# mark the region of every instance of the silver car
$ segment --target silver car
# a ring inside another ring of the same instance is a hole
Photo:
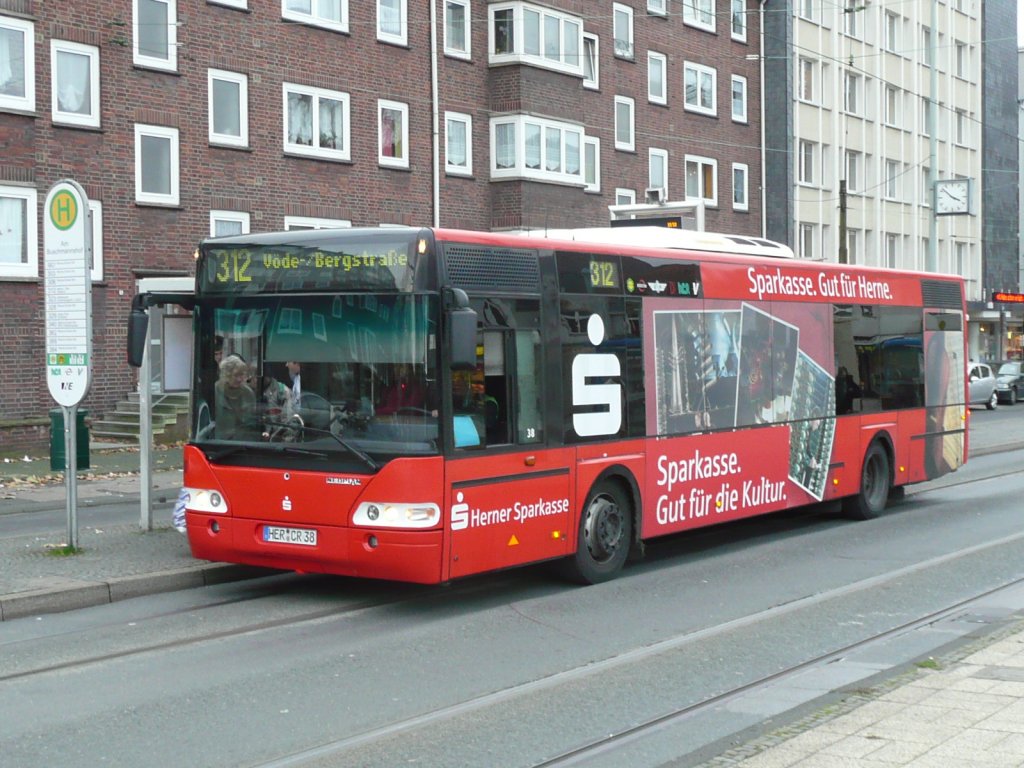
[[[985,405],[987,409],[994,410],[998,403],[997,380],[990,366],[982,363],[970,363],[968,367],[968,405]]]

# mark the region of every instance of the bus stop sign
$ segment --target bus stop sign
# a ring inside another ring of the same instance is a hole
[[[92,311],[90,269],[91,259],[91,222],[86,194],[74,180],[64,179],[53,185],[47,196],[44,211],[44,275],[47,383],[51,395],[58,404],[67,407],[77,405],[89,391],[92,331]]]

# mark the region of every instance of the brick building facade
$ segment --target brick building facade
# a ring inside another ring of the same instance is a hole
[[[486,230],[605,225],[612,205],[644,201],[649,188],[663,188],[665,200],[705,199],[706,229],[761,234],[760,6],[750,0],[700,0],[683,5],[660,0],[513,2],[384,0],[81,0],[74,3],[0,0],[0,443],[7,452],[46,445],[52,400],[45,385],[41,206],[48,188],[61,177],[78,180],[94,205],[93,384],[83,404],[94,416],[105,412],[134,387],[134,373],[124,362],[126,315],[139,277],[190,274],[195,244],[212,234],[311,226],[432,225]]]

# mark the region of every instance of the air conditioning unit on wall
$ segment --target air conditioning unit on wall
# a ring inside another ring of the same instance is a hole
[[[666,201],[666,191],[664,187],[650,187],[645,189],[645,199],[647,203],[654,203],[661,204]]]

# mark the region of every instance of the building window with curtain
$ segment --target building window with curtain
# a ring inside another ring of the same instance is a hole
[[[285,83],[283,87],[284,139],[284,153],[338,160],[350,160],[349,122],[350,118],[349,95],[346,93]]]
[[[407,45],[407,0],[378,0],[377,5],[378,14],[377,39],[384,42],[400,45]]]
[[[99,97],[99,51],[97,47],[59,40],[51,40],[52,102],[52,116],[54,123],[88,127],[100,127]]]
[[[450,175],[471,176],[473,172],[472,159],[472,117],[467,114],[452,112],[445,112],[445,171]]]
[[[0,278],[15,277],[38,277],[37,220],[37,191],[32,188],[0,185]]]
[[[21,111],[31,111],[35,110],[34,93],[35,68],[26,64],[34,61],[34,25],[28,21],[0,16],[0,109],[9,109]]]
[[[528,178],[537,180],[576,184],[583,187],[583,128],[574,124],[529,116],[518,115],[491,119],[492,178]]]
[[[348,32],[348,0],[282,0],[282,18],[322,27],[341,32]]]
[[[384,100],[378,100],[378,124],[379,146],[378,162],[382,167],[409,168],[408,143],[408,105],[403,103]]]
[[[444,51],[446,55],[458,58],[469,59],[471,55],[471,40],[470,7],[469,0],[446,0],[445,5],[444,36]]]

